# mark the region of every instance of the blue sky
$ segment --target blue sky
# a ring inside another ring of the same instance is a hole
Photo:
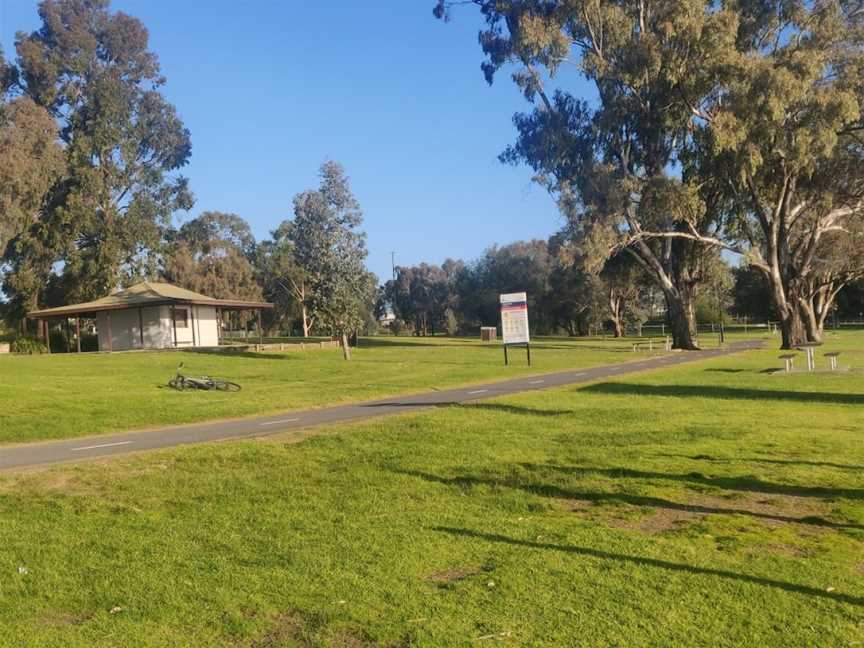
[[[482,19],[472,7],[459,8],[449,24],[432,18],[433,0],[338,0],[327,2],[255,0],[114,0],[112,7],[140,18],[150,31],[151,49],[159,56],[167,81],[164,93],[174,103],[193,137],[192,163],[184,169],[197,198],[193,211],[178,216],[185,220],[205,210],[233,211],[248,220],[259,239],[291,215],[291,199],[296,192],[317,186],[317,168],[325,158],[343,163],[363,208],[369,241],[369,267],[383,280],[390,277],[390,251],[396,251],[396,264],[443,261],[447,256],[473,260],[492,244],[549,235],[562,225],[553,201],[544,190],[530,182],[531,170],[500,165],[496,155],[515,138],[512,114],[528,107],[506,73],[488,87],[479,68],[483,58],[476,38]],[[0,0],[0,41],[8,59],[13,57],[14,32],[34,30],[39,25],[35,0]]]

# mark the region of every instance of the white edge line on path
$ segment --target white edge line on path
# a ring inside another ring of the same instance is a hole
[[[481,390],[477,390],[466,392],[470,395],[476,394],[485,393],[489,391],[488,389],[479,389]]]
[[[74,448],[71,449],[71,451],[82,451],[86,450],[102,448],[116,446],[125,445],[133,443],[132,441],[124,441],[122,442],[118,442],[103,444]]]
[[[295,422],[301,420],[298,418],[292,418],[288,419],[283,419],[275,421],[265,422],[258,424],[261,426],[265,426],[278,424],[285,423]]]
[[[531,380],[529,384],[540,384],[544,382],[544,380],[533,380],[532,382]]]

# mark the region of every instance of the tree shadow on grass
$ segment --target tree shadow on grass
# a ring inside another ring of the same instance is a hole
[[[721,476],[707,476],[697,472],[682,474],[637,470],[622,467],[598,468],[524,463],[521,467],[534,471],[552,471],[574,475],[601,475],[615,479],[627,478],[632,479],[667,480],[690,483],[733,491],[756,492],[765,494],[830,499],[837,498],[864,499],[864,489],[855,489],[788,485],[764,481],[752,476],[729,477]]]
[[[476,403],[470,403],[460,404],[459,407],[466,411],[476,410],[526,416],[549,417],[565,416],[574,414],[574,410],[560,409],[542,409],[498,403]]]
[[[582,393],[591,393],[626,396],[671,397],[694,397],[733,400],[772,400],[792,402],[864,405],[864,395],[827,392],[813,392],[743,388],[712,385],[664,385],[613,383],[600,383],[582,388]]]
[[[378,337],[364,337],[359,340],[358,348],[379,348],[383,349],[390,348],[450,347],[485,349],[498,349],[497,344],[475,345],[470,343],[479,342],[479,338],[470,338],[435,336],[418,337],[410,336],[380,336]]]
[[[625,353],[633,355],[632,346],[627,348],[620,346],[605,346],[593,344],[572,344],[568,345],[562,344],[541,343],[531,342],[531,350],[543,349],[544,350],[564,350],[573,352],[588,351],[600,351],[610,353]],[[658,348],[657,351],[663,350]]]
[[[834,601],[864,607],[864,599],[846,594],[783,581],[718,569],[671,562],[654,558],[614,553],[587,547],[522,540],[498,534],[486,533],[469,529],[437,526],[431,530],[456,536],[472,538],[533,549],[550,550],[605,560],[651,567],[697,575],[712,576],[778,589],[789,592],[828,599]]]
[[[276,360],[298,359],[296,357],[305,352],[296,352],[287,351],[283,353],[277,353],[259,352],[244,350],[232,350],[228,348],[218,350],[205,348],[191,349],[192,348],[181,351],[185,354],[192,354],[211,355],[226,358],[238,358]]]
[[[630,494],[626,493],[584,492],[572,490],[549,484],[524,483],[511,478],[503,480],[471,476],[444,477],[418,471],[394,471],[398,473],[449,486],[456,486],[462,488],[478,486],[488,486],[518,489],[534,495],[558,499],[590,501],[595,504],[612,503],[625,504],[637,507],[646,507],[698,514],[737,515],[792,524],[802,524],[833,529],[855,529],[864,530],[864,524],[835,522],[816,516],[795,517],[731,507],[723,507],[693,504],[684,504],[656,497]]]
[[[742,457],[730,458],[716,457],[709,455],[691,455],[668,453],[661,453],[656,456],[671,458],[681,458],[696,461],[701,461],[721,463],[763,463],[781,465],[792,465],[818,467],[828,467],[846,470],[864,470],[864,465],[858,465],[806,460],[778,459],[755,457]]]
[[[496,403],[461,402],[452,400],[436,400],[432,401],[387,401],[364,404],[364,407],[382,408],[389,407],[419,408],[426,407],[451,407],[466,411],[474,410],[525,416],[554,417],[573,414],[574,410],[554,409],[541,409]]]

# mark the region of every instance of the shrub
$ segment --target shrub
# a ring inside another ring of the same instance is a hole
[[[81,352],[94,352],[99,350],[98,341],[98,337],[96,334],[92,334],[86,333],[82,331],[81,338]]]
[[[12,341],[10,349],[12,353],[23,354],[30,354],[28,355],[47,353],[47,347],[43,342],[31,337],[19,337]]]
[[[66,334],[61,331],[54,330],[50,332],[50,347],[55,352],[64,352],[68,351],[68,340]]]

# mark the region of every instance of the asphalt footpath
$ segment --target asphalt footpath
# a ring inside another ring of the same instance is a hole
[[[252,438],[291,431],[305,432],[314,427],[391,415],[429,408],[464,403],[524,392],[573,385],[716,358],[760,347],[759,341],[735,342],[721,349],[673,353],[617,364],[520,377],[515,379],[351,404],[272,415],[142,430],[55,441],[0,446],[0,472],[67,462],[75,462],[185,445],[235,439]]]

